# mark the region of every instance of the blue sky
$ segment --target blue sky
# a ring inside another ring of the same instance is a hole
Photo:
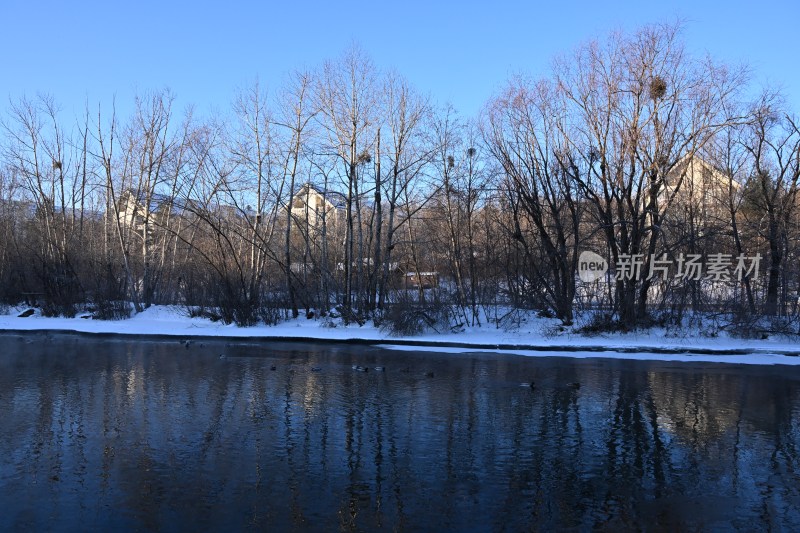
[[[237,89],[258,78],[267,87],[278,87],[287,72],[295,68],[311,68],[341,53],[351,42],[358,42],[380,68],[395,68],[418,88],[440,103],[451,102],[461,113],[472,116],[512,73],[546,74],[553,57],[614,29],[632,30],[643,24],[680,18],[686,21],[685,39],[690,51],[733,63],[747,63],[752,67],[755,83],[781,85],[794,111],[800,113],[800,73],[798,69],[800,1],[657,2],[469,2],[288,2],[178,2],[143,0],[129,2],[2,0],[0,7],[0,97],[4,100],[43,92],[52,94],[66,113],[79,113],[84,101],[108,105],[116,94],[118,111],[129,112],[134,93],[168,86],[178,96],[177,105],[195,104],[199,112],[227,109]]]

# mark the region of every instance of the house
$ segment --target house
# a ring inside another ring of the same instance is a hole
[[[157,193],[147,194],[143,191],[135,191],[128,189],[121,194],[118,204],[120,222],[125,226],[142,232],[147,224],[149,230],[151,225],[156,222],[156,218],[160,220],[180,215],[183,211],[173,197]]]
[[[410,272],[406,273],[404,281],[404,289],[429,289],[439,287],[439,276],[438,272],[430,271],[426,271],[424,272]]]
[[[291,207],[291,214],[295,220],[309,227],[316,228],[321,227],[324,219],[328,225],[334,223],[346,207],[347,203],[347,197],[341,193],[316,186],[310,183],[305,183],[294,194]]]
[[[315,272],[316,268],[312,262],[304,261],[306,262],[296,261],[292,261],[290,264],[290,271],[295,274],[300,275],[309,275]]]
[[[729,205],[730,194],[737,192],[741,186],[738,182],[716,167],[698,155],[683,157],[675,166],[667,178],[664,194],[670,197],[674,194],[672,209],[681,211],[685,214],[694,218],[695,222],[704,225],[716,220],[726,220],[730,218]]]

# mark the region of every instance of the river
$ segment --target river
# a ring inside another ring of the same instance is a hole
[[[244,341],[160,341],[31,333],[0,336],[0,530],[141,530],[412,531],[631,530],[800,530],[800,367],[415,352],[336,344],[248,343]]]

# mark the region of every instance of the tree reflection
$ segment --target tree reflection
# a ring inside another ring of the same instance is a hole
[[[624,362],[398,354],[371,349],[266,350],[259,346],[226,347],[228,358],[220,361],[215,343],[187,352],[180,343],[128,343],[66,339],[20,352],[17,339],[0,337],[0,348],[8,355],[0,360],[1,455],[0,494],[7,509],[0,521],[0,529],[45,529],[62,526],[101,529],[326,529],[357,530],[630,529],[645,525],[666,529],[762,528],[793,529],[800,523],[797,475],[800,402],[797,373],[765,369]],[[387,372],[353,372],[352,364],[387,366]],[[534,381],[536,387],[520,387],[520,382]]]

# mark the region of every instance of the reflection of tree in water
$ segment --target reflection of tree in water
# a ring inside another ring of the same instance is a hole
[[[725,495],[727,506],[759,513],[767,523],[798,523],[800,516],[797,511],[800,498],[797,483],[786,482],[797,474],[788,474],[797,470],[800,460],[796,452],[800,436],[793,413],[800,407],[797,381],[776,379],[774,375],[742,375],[733,371],[697,372],[678,371],[670,373],[649,373],[648,379],[658,414],[658,420],[667,440],[676,439],[669,451],[677,468],[672,483],[685,486],[684,495],[697,495],[699,500],[709,497]],[[707,479],[719,479],[715,485],[710,485]],[[773,461],[780,457],[784,468]]]
[[[741,403],[748,388],[747,383],[733,375],[719,374],[703,374],[684,372],[667,373],[649,372],[648,377],[649,386],[659,414],[659,422],[663,429],[695,447],[703,448],[710,442],[735,429],[741,415],[740,409],[734,408]],[[769,408],[767,404],[762,408]]]
[[[375,352],[286,352],[273,359],[238,357],[232,347],[226,361],[218,360],[216,347],[188,351],[168,344],[132,344],[91,343],[96,355],[66,359],[46,351],[0,361],[0,406],[7,415],[0,425],[9,442],[0,442],[0,453],[9,459],[0,495],[9,504],[0,526],[46,529],[59,521],[79,520],[89,528],[303,529],[325,525],[347,530],[421,529],[438,530],[536,529],[619,530],[645,523],[668,529],[789,527],[800,522],[796,479],[800,405],[796,382],[774,373],[651,369],[659,365],[510,358],[459,358],[382,354],[390,366],[387,372],[353,372],[349,366],[372,358]],[[264,348],[240,348],[242,355],[264,354]],[[534,380],[534,389],[519,385]]]

